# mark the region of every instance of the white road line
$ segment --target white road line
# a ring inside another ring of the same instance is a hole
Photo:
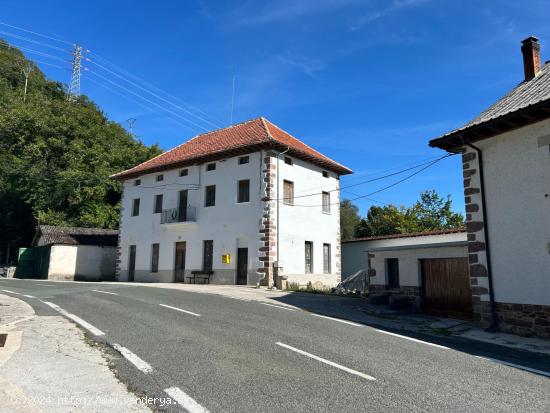
[[[99,293],[114,295],[118,296],[120,294],[116,293],[110,292],[99,290],[91,290],[91,291]]]
[[[198,317],[202,316],[201,315],[196,313],[185,310],[175,307],[168,305],[163,304],[159,304],[159,306],[165,307],[168,308],[181,312],[192,315]]]
[[[354,375],[373,381],[377,379],[371,376],[349,368],[336,363],[304,351],[288,345],[280,342],[275,343],[280,346],[300,354],[311,358],[331,366],[347,372]]]
[[[17,295],[21,295],[20,293],[14,292],[10,290],[2,289],[1,291],[7,292],[13,294]]]
[[[479,356],[474,356],[476,357],[485,360],[494,362],[503,365],[516,368],[533,373],[541,375],[548,377],[550,377],[550,372],[548,372],[513,363],[487,357]]]
[[[312,313],[311,315],[318,317],[327,319],[343,323],[359,327],[363,327],[363,325],[353,322],[337,318],[335,318],[318,314],[314,314]]]
[[[36,285],[44,287],[55,287],[57,286],[45,284],[40,283],[36,283],[38,284],[34,284]]]
[[[138,356],[125,347],[115,343],[114,342],[113,346],[117,351],[121,353],[121,355],[131,363],[138,369],[144,373],[149,373],[153,370],[151,365],[146,362]]]
[[[29,298],[37,298],[35,296],[24,294],[20,294],[23,296]]]
[[[206,413],[210,412],[199,404],[193,399],[179,388],[177,387],[173,387],[163,390],[171,397],[180,405],[184,408],[190,413]]]
[[[296,311],[296,309],[288,307],[281,306],[268,303],[261,302],[261,304],[268,306],[269,306],[273,307],[290,311]]]
[[[91,333],[96,336],[102,336],[106,334],[89,323],[77,316],[73,314],[68,312],[55,304],[51,302],[45,301],[41,301],[66,317],[72,320],[87,330]]]
[[[443,349],[449,349],[449,347],[444,346],[420,340],[406,336],[397,334],[382,330],[376,329],[374,330],[376,331],[385,334],[397,337],[424,344]]]

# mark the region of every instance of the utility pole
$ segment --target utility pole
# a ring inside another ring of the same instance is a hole
[[[24,96],[23,101],[26,102],[26,97],[28,84],[28,80],[29,76],[33,69],[32,65],[30,64],[28,64],[26,68],[22,69],[22,71],[25,77],[24,94]]]
[[[125,121],[129,124],[128,125],[129,131],[132,136],[133,136],[133,127],[137,119],[133,118],[130,118]]]
[[[74,101],[80,94],[80,77],[81,73],[82,47],[77,44],[74,45],[72,68],[72,73],[67,94],[67,100]]]

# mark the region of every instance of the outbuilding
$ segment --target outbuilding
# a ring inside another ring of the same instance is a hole
[[[15,276],[19,278],[39,278],[55,280],[88,280],[92,281],[114,279],[116,264],[116,249],[119,231],[93,228],[63,227],[40,225],[32,242],[33,248],[21,248],[19,252],[19,258]]]
[[[369,275],[369,293],[392,296],[408,296],[414,307],[427,313],[462,318],[471,318],[472,309],[468,267],[467,235],[464,228],[436,231],[360,238],[343,242],[342,249],[342,262],[343,274],[347,276],[366,268]]]

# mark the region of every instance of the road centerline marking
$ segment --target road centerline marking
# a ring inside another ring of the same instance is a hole
[[[139,370],[146,374],[152,372],[152,366],[146,362],[134,353],[128,349],[114,342],[113,346],[122,356],[132,364]]]
[[[92,289],[94,290],[91,290],[91,291],[99,293],[114,295],[118,296],[120,294],[111,292],[99,290]]]
[[[24,294],[20,294],[23,296],[29,298],[37,298],[35,296]]]
[[[363,325],[353,322],[337,318],[331,317],[313,313],[310,314],[317,317],[318,317],[327,319],[351,325],[359,327],[363,327]]]
[[[54,303],[46,301],[41,301],[66,317],[72,320],[87,330],[91,333],[96,336],[101,336],[105,335],[105,333],[84,320],[77,316],[73,314],[68,312]]]
[[[548,377],[550,377],[550,372],[548,372],[536,369],[521,365],[501,360],[488,357],[480,356],[474,356],[477,358],[484,360],[491,361],[498,364],[504,365],[509,367],[513,367],[519,369],[536,374],[542,375]]]
[[[201,315],[190,311],[179,308],[164,304],[160,304],[158,305],[167,308],[173,309],[173,310],[181,312],[198,317],[202,316]]]
[[[163,390],[180,405],[190,413],[209,413],[209,411],[198,403],[188,395],[179,388],[177,387],[173,387]]]
[[[363,378],[368,380],[375,381],[376,379],[374,377],[347,367],[315,355],[299,349],[283,343],[281,342],[276,342],[277,345],[295,352],[321,362],[349,373]]]
[[[277,305],[269,303],[261,302],[260,304],[277,308],[290,311],[296,311],[296,309],[279,305]]]
[[[17,295],[21,295],[21,294],[10,290],[4,289],[0,290],[2,291],[13,294]]]
[[[386,331],[377,329],[374,330],[376,331],[385,334],[401,338],[415,342],[424,344],[439,348],[448,350],[450,348],[445,346],[421,340],[406,336]]]

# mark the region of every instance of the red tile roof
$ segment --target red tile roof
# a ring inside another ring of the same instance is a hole
[[[281,150],[289,149],[288,154],[310,162],[341,174],[353,173],[350,169],[334,161],[318,152],[264,118],[259,118],[251,120],[225,128],[199,135],[180,145],[156,157],[125,171],[112,175],[111,178],[123,180],[145,174],[192,164],[199,163],[263,149],[271,148]]]
[[[347,241],[342,241],[342,243],[348,243],[364,241],[368,241],[388,239],[401,238],[413,237],[430,236],[450,234],[457,233],[465,233],[467,232],[465,227],[460,227],[456,228],[451,228],[440,230],[427,231],[423,232],[403,233],[389,235],[385,235],[355,238]]]

